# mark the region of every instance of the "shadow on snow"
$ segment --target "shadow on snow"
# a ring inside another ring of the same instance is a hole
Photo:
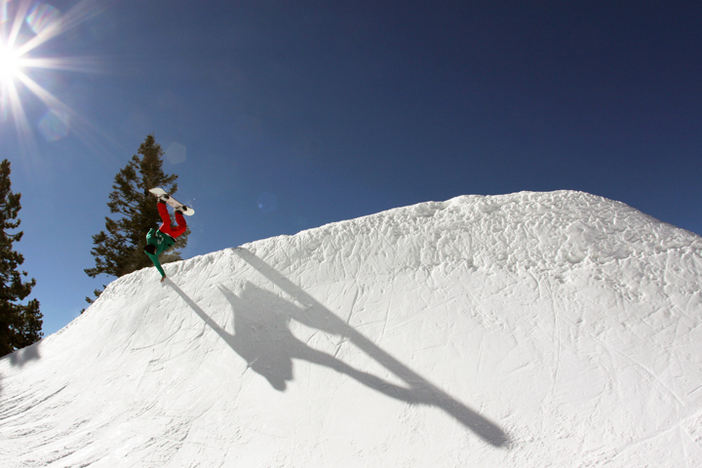
[[[16,350],[10,354],[0,357],[0,360],[8,359],[12,366],[16,366],[23,367],[27,363],[31,361],[40,359],[41,355],[39,349],[41,342],[41,340],[23,348]],[[2,390],[2,386],[0,384],[0,394]]]
[[[277,271],[247,250],[239,248],[234,251],[247,263],[305,307],[300,307],[274,294],[247,283],[239,297],[225,287],[219,287],[232,306],[235,315],[234,324],[234,335],[227,332],[216,323],[172,281],[167,280],[167,284],[174,289],[196,314],[202,318],[230,347],[246,360],[250,368],[267,379],[276,390],[283,391],[286,387],[286,382],[293,379],[292,359],[300,359],[329,368],[353,378],[368,387],[393,398],[412,404],[422,404],[440,408],[494,447],[506,447],[509,443],[509,436],[494,423],[469,408],[432,384],[400,362],[349,325]],[[344,337],[407,384],[407,387],[395,385],[371,374],[356,369],[330,354],[314,349],[295,337],[288,326],[291,319],[323,332]]]

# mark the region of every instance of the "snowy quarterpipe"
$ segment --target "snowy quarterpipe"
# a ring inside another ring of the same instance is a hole
[[[485,196],[471,196],[410,206],[228,249],[164,266],[170,280],[154,285],[152,270],[144,269],[114,281],[85,313],[58,333],[0,360],[0,466],[192,467],[197,466],[422,466],[541,467],[545,466],[670,467],[702,465],[702,289],[702,238],[661,222],[621,203],[574,191]]]

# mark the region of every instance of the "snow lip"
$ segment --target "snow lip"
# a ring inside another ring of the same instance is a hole
[[[672,230],[686,237],[690,237],[690,247],[702,256],[702,237],[692,232],[661,221],[619,201],[582,191],[562,189],[553,191],[522,191],[509,194],[489,195],[472,194],[456,196],[445,201],[429,201],[391,209],[346,220],[337,221],[301,231],[295,234],[275,236],[196,256],[167,264],[169,270],[177,274],[190,268],[191,263],[211,262],[224,252],[242,248],[253,251],[264,249],[267,244],[277,243],[283,240],[312,238],[316,236],[323,235],[332,230],[337,231],[350,224],[361,224],[373,219],[390,217],[410,213],[415,218],[430,217],[441,211],[452,208],[478,207],[482,212],[487,213],[501,209],[506,206],[519,204],[556,203],[560,206],[566,206],[570,203],[577,203],[589,205],[608,204],[652,224]],[[132,275],[151,275],[155,271],[155,267],[147,267],[114,280],[105,288],[117,287],[121,281],[128,281]],[[53,334],[59,334],[72,323]],[[577,256],[570,259],[576,263]]]

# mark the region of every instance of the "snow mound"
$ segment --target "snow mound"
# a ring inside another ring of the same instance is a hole
[[[623,204],[584,193],[561,191],[484,197],[470,196],[406,207],[217,252],[166,266],[169,280],[161,284],[153,267],[115,280],[85,314],[56,334],[0,360],[0,465],[6,467],[44,466],[147,467],[242,466],[428,466],[539,467],[548,466],[673,467],[702,465],[702,292],[702,237],[662,223]]]

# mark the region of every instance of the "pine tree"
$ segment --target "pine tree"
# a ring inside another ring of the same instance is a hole
[[[31,300],[25,305],[18,303],[27,297],[37,282],[33,279],[23,283],[22,276],[28,276],[26,272],[20,272],[16,270],[24,261],[24,257],[19,253],[13,250],[13,243],[20,241],[23,235],[21,231],[12,233],[8,232],[17,229],[21,223],[17,217],[21,206],[20,202],[21,194],[12,192],[10,176],[11,170],[9,161],[5,159],[0,164],[0,357],[19,349],[25,347],[41,339],[42,315],[39,310],[39,302],[35,299]]]
[[[158,228],[161,221],[157,209],[156,199],[148,190],[155,187],[161,187],[169,193],[174,194],[177,190],[177,175],[166,175],[162,169],[163,159],[163,151],[160,145],[156,143],[153,134],[149,134],[129,163],[116,175],[107,204],[112,214],[117,214],[116,218],[105,217],[105,229],[92,237],[94,246],[90,253],[95,257],[96,267],[83,270],[92,277],[103,274],[120,277],[145,267],[154,266],[143,250],[146,244],[146,233],[152,228]],[[179,237],[174,246],[162,255],[160,259],[162,264],[180,260],[180,250],[186,246],[189,230]],[[96,289],[95,294],[99,295],[100,291]],[[87,297],[87,302],[93,302]]]

